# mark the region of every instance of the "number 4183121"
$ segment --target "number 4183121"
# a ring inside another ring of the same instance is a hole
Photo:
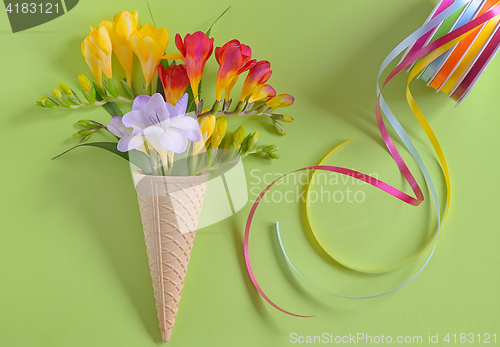
[[[497,335],[496,334],[483,333],[485,334],[475,334],[471,333],[467,334],[466,333],[456,334],[452,334],[448,333],[445,337],[443,341],[449,343],[458,343],[456,342],[463,343],[486,343],[484,344],[495,343],[495,345],[497,341],[496,339]]]
[[[59,3],[51,4],[53,3],[47,3],[43,4],[43,3],[38,4],[34,3],[23,3],[21,4],[17,3],[13,4],[9,3],[5,10],[9,13],[13,12],[17,14],[22,13],[26,14],[31,12],[32,14],[37,13],[43,14],[44,13],[48,14],[55,13],[59,13]]]

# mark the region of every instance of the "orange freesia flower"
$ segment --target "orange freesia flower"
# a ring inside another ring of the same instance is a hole
[[[272,112],[272,110],[274,110],[279,107],[286,107],[292,105],[294,102],[294,97],[288,94],[281,94],[277,96],[276,96],[267,102],[268,107],[270,107]]]
[[[187,74],[189,78],[196,104],[199,100],[199,95],[198,91],[204,68],[207,61],[210,57],[213,51],[213,45],[214,39],[208,37],[204,32],[199,31],[192,34],[187,34],[183,40],[178,33],[175,38],[175,43],[180,52],[181,53],[176,53],[168,54],[163,57],[166,59],[179,59],[185,62]]]
[[[97,30],[91,26],[91,32],[84,40],[81,45],[82,54],[99,86],[101,86],[102,75],[103,71],[107,78],[112,78],[112,67],[111,63],[112,45],[107,27],[100,26]]]
[[[135,33],[139,30],[140,24],[138,20],[138,11],[131,13],[128,11],[123,11],[115,16],[114,21],[106,20],[100,22],[99,26],[105,26],[108,30],[112,44],[113,50],[126,74],[127,81],[130,85],[131,80],[133,56],[133,52],[130,40],[130,35],[135,32]]]
[[[252,93],[248,101],[250,103],[260,101],[266,101],[275,97],[276,93],[275,89],[271,86],[267,84],[265,84],[257,89],[254,93]]]
[[[166,102],[170,103],[171,105],[175,105],[179,99],[183,96],[184,92],[189,85],[189,80],[186,69],[186,65],[174,65],[165,70],[161,63],[158,67],[158,75],[160,79],[164,89],[165,97]]]
[[[232,89],[237,81],[240,74],[250,69],[255,65],[256,61],[251,59],[251,47],[242,44],[237,40],[231,40],[221,47],[217,47],[215,50],[215,56],[218,63],[220,64],[217,77],[216,90],[216,96],[217,100],[221,100],[222,92],[225,88],[225,99],[229,100],[230,93]]]
[[[146,88],[152,82],[158,65],[163,57],[164,53],[169,41],[169,36],[167,30],[163,28],[158,29],[154,26],[150,24],[144,26],[137,32],[132,32],[130,36],[130,41],[134,52],[137,56],[141,64],[146,83]]]
[[[256,90],[267,82],[271,76],[272,72],[270,69],[270,63],[267,61],[259,61],[250,69],[247,77],[244,82],[240,99],[242,101],[249,95],[255,92]]]

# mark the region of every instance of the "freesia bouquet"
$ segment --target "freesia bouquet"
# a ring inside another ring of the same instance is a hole
[[[64,83],[59,83],[59,89],[53,89],[54,98],[43,97],[34,103],[40,107],[56,109],[76,109],[101,105],[113,116],[107,125],[91,120],[82,120],[77,123],[84,128],[73,135],[85,143],[96,131],[105,130],[119,139],[116,149],[109,142],[89,144],[118,154],[124,158],[135,162],[146,174],[168,176],[197,175],[204,171],[220,167],[251,154],[263,154],[270,159],[278,159],[277,146],[273,145],[258,146],[259,135],[258,131],[247,134],[244,124],[233,131],[228,130],[226,116],[246,116],[255,115],[269,117],[278,133],[286,135],[281,122],[292,122],[293,118],[285,114],[274,113],[277,108],[291,105],[294,101],[293,96],[286,94],[276,95],[275,89],[267,83],[272,74],[269,61],[252,59],[251,48],[234,39],[214,49],[214,39],[209,37],[211,28],[206,33],[199,31],[182,37],[176,33],[175,44],[179,52],[164,54],[170,40],[167,30],[150,24],[140,27],[137,12],[122,11],[112,20],[104,20],[84,39],[81,46],[82,54],[92,73],[94,82],[81,73],[78,78],[85,101]],[[201,84],[206,62],[214,54],[219,66],[216,82],[216,98],[210,109],[203,109],[204,101],[201,97]],[[237,104],[232,102],[231,93],[240,75],[247,73]],[[116,67],[112,63],[113,51],[125,76],[118,84],[112,75]],[[144,80],[138,81],[133,79],[134,56],[140,63]],[[124,114],[115,103],[131,103],[131,111]],[[134,156],[122,154],[134,150]]]
[[[93,75],[94,81],[82,74],[77,78],[84,98],[79,97],[67,84],[60,83],[59,88],[53,90],[54,98],[43,97],[34,103],[43,108],[71,110],[102,105],[111,117],[107,125],[91,120],[80,120],[77,124],[84,128],[73,135],[82,143],[63,153],[82,146],[90,146],[107,150],[129,161],[134,169],[133,176],[137,193],[160,327],[164,341],[168,341],[174,324],[189,259],[205,193],[209,170],[213,172],[252,154],[259,154],[271,159],[279,159],[276,145],[258,145],[259,135],[257,131],[248,134],[244,125],[230,131],[226,116],[261,116],[269,118],[280,135],[286,135],[281,122],[291,122],[293,117],[275,112],[277,108],[291,105],[295,99],[287,94],[276,95],[276,91],[267,83],[271,76],[270,62],[253,60],[251,48],[234,39],[214,49],[214,39],[209,37],[212,26],[206,33],[199,31],[184,36],[176,35],[175,44],[179,52],[165,54],[169,39],[168,31],[150,24],[140,27],[137,12],[122,11],[112,21],[104,19],[83,41],[81,47],[82,54]],[[201,93],[202,79],[206,63],[213,53],[219,65],[216,81],[215,101],[211,107],[205,109]],[[237,104],[232,102],[231,93],[242,73],[247,73]],[[100,130],[108,132],[115,141],[101,142],[89,142],[90,137]],[[143,78],[135,78],[134,67],[136,59],[141,64]],[[122,68],[113,66],[113,52]],[[124,78],[118,82],[114,78],[121,73]],[[218,201],[227,197],[225,193]]]

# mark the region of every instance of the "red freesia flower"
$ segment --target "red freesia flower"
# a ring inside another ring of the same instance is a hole
[[[253,67],[257,61],[251,59],[251,47],[242,44],[237,40],[231,40],[221,47],[217,47],[215,50],[215,56],[218,63],[220,64],[217,77],[216,92],[216,96],[217,100],[221,100],[222,92],[225,88],[225,99],[228,100],[232,89],[237,81],[239,75]]]
[[[164,89],[165,97],[165,101],[175,106],[177,102],[182,96],[189,85],[190,82],[185,65],[174,65],[165,70],[161,63],[158,67],[158,75],[160,79]]]
[[[249,95],[255,92],[256,90],[267,82],[271,76],[272,72],[270,69],[270,63],[267,61],[259,61],[250,69],[247,77],[244,82],[240,99],[242,101]]]
[[[213,45],[214,39],[209,37],[204,33],[200,31],[191,34],[187,34],[183,40],[178,33],[175,38],[175,43],[180,52],[182,59],[186,65],[186,69],[195,98],[195,101],[198,102],[199,98],[198,92],[199,84],[201,80],[206,62],[210,57],[213,51]]]

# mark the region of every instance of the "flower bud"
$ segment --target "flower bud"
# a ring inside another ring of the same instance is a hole
[[[97,122],[91,120],[83,119],[85,120],[80,120],[76,123],[79,125],[83,127],[90,128],[103,128],[103,125]]]
[[[62,99],[62,95],[60,90],[56,89],[53,89],[53,93],[56,98],[61,99]]]
[[[66,94],[62,94],[60,90],[59,89],[55,89],[54,88],[53,93],[56,98],[56,101],[58,105],[65,107],[69,107],[70,103],[68,96]]]
[[[83,93],[85,97],[90,104],[94,104],[96,100],[96,91],[93,85],[91,85],[91,87],[89,91],[83,91]]]
[[[201,140],[197,142],[193,143],[193,155],[198,155],[205,146],[206,143],[213,133],[215,128],[216,119],[215,115],[209,115],[198,118],[199,128],[201,135]]]
[[[270,154],[269,152],[265,154],[271,159],[280,159],[280,156],[278,154],[274,153],[271,152]]]
[[[43,96],[41,98],[40,96],[40,101],[35,101],[35,105],[42,107],[46,107],[44,103],[45,100],[47,100],[47,98]]]
[[[50,99],[45,98],[41,100],[41,101],[43,105],[44,106],[50,108],[55,108],[55,103],[50,100]]]
[[[207,136],[204,138],[208,139],[213,133],[215,128],[216,123],[216,119],[215,115],[209,115],[198,118],[199,127],[200,131],[201,134]]]
[[[246,101],[239,101],[234,110],[232,111],[236,114],[240,114],[238,113],[242,112],[245,107],[247,103]]]
[[[285,114],[284,113],[282,121],[285,122],[293,122],[294,118],[289,115]]]
[[[262,152],[274,152],[278,150],[279,148],[279,146],[275,145],[269,145],[262,147]]]
[[[86,130],[82,130],[77,133],[81,136],[86,136],[91,134],[96,130],[88,129],[84,129]]]
[[[211,114],[216,114],[217,111],[219,111],[222,105],[222,102],[218,100],[216,100],[213,105],[210,111]]]
[[[280,94],[280,95],[273,97],[271,100],[267,101],[267,105],[273,110],[279,107],[285,107],[289,106],[293,104],[295,100],[294,97],[288,94]]]
[[[259,133],[258,132],[254,132],[254,133],[249,134],[247,138],[246,143],[247,148],[246,151],[252,151],[256,148],[259,137]]]
[[[72,90],[65,84],[61,82],[60,82],[58,86],[59,86],[59,87],[62,92],[63,93],[69,96],[74,94],[73,93]]]
[[[210,138],[210,143],[214,149],[218,148],[227,130],[227,121],[225,117],[221,116],[216,119],[216,121],[214,131],[211,137]]]
[[[286,133],[284,129],[281,124],[273,119],[273,123],[274,127],[280,135],[286,135]]]
[[[90,81],[85,75],[81,74],[78,77],[79,83],[82,90],[88,92],[90,91],[92,85]]]
[[[86,136],[81,140],[80,141],[81,143],[86,142],[89,138],[90,140],[91,134],[90,134]]]
[[[240,146],[245,138],[246,130],[245,126],[243,125],[242,125],[235,131],[233,136],[233,140],[235,147],[236,148]]]
[[[257,89],[254,93],[251,94],[248,100],[249,103],[260,101],[266,101],[271,99],[275,97],[276,93],[275,89],[271,86],[267,84],[265,84]]]
[[[62,99],[66,104],[79,105],[81,104],[81,102],[77,95],[73,93],[73,92],[68,86],[63,83],[60,83],[59,86],[63,94],[61,95]]]
[[[231,149],[231,145],[232,146],[234,150],[233,133],[230,133],[224,138],[220,146],[223,149]]]

